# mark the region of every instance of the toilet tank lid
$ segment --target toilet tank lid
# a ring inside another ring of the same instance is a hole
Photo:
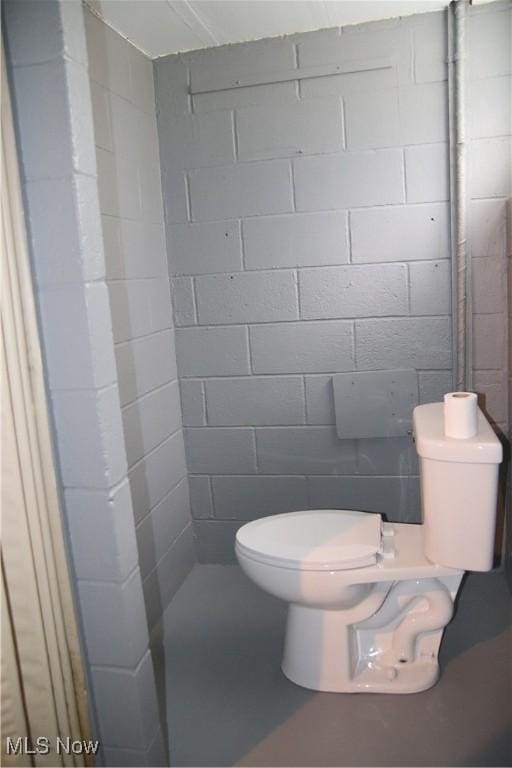
[[[476,436],[465,439],[460,439],[447,437],[444,432],[444,403],[432,403],[415,407],[413,414],[413,428],[417,452],[420,457],[449,462],[499,464],[502,460],[502,445],[482,411],[478,408],[478,430]]]

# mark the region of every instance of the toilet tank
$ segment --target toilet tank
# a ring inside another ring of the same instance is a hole
[[[434,403],[415,407],[413,414],[413,427],[420,468],[422,515],[425,554],[430,561],[440,565],[465,570],[484,571],[491,570],[493,563],[498,487],[498,471],[502,458],[502,446],[483,413],[478,408],[478,430],[476,436],[466,439],[447,438],[444,433],[444,403]]]

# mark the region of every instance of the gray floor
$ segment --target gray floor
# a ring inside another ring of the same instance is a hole
[[[255,588],[235,566],[196,566],[164,614],[164,653],[155,662],[165,700],[172,766],[510,766],[512,757],[512,655],[511,600],[501,573],[467,576],[458,601],[456,616],[445,632],[441,654],[442,678],[430,691],[412,695],[330,694],[311,692],[291,684],[279,671],[286,607]]]

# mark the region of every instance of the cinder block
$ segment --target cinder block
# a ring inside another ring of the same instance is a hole
[[[160,595],[161,605],[160,611],[156,618],[158,621],[196,562],[193,549],[193,531],[192,524],[189,524],[161,559],[156,568],[157,587],[156,592]]]
[[[472,258],[492,258],[501,259],[505,257],[506,249],[507,213],[505,200],[472,200],[470,207],[470,241]]]
[[[435,204],[398,206],[356,210],[350,213],[350,219],[352,262],[405,261],[448,258],[450,251],[450,236],[447,205],[443,203]]]
[[[442,369],[451,367],[451,323],[448,317],[444,318],[417,318],[365,320],[356,320],[355,327],[357,369],[368,370],[398,368]]]
[[[185,432],[185,440],[188,470],[193,474],[227,474],[254,473],[256,469],[253,430],[241,428],[224,429],[220,428],[187,428]]]
[[[183,478],[177,486],[157,504],[151,512],[137,525],[137,538],[140,568],[143,579],[154,568],[185,529],[190,522],[190,504],[187,479]]]
[[[400,25],[395,20],[379,22],[372,24],[362,24],[351,27],[347,26],[341,29],[329,29],[299,36],[298,52],[299,66],[306,67],[332,64],[339,65],[361,61],[363,51],[368,52],[369,59],[381,59],[390,58],[396,55],[401,43]]]
[[[112,222],[119,224],[119,233],[120,247],[118,251],[114,251],[113,258],[107,258],[107,248],[105,243],[105,252],[107,264],[107,279],[159,277],[168,278],[164,228],[162,222],[156,223],[123,219],[116,220],[110,217],[103,216],[103,227],[104,237],[106,229],[105,225],[108,221],[112,227]]]
[[[324,321],[324,322],[273,324],[255,326],[250,329],[251,355],[255,373],[315,373],[350,370],[354,369],[353,330],[352,323],[344,321]]]
[[[507,325],[505,315],[503,314],[479,314],[473,316],[473,361],[474,369],[480,370],[491,369],[495,369],[499,370],[503,368],[506,360],[506,329]]]
[[[116,343],[168,329],[172,326],[171,305],[168,281],[153,279],[109,282],[109,291],[114,338]]]
[[[450,313],[451,301],[451,263],[447,260],[442,261],[424,262],[409,265],[410,294],[410,310],[412,315],[442,315]]]
[[[129,71],[131,83],[131,98],[134,104],[147,113],[150,113],[154,118],[155,108],[155,96],[153,66],[153,61],[127,42],[125,43],[128,49]]]
[[[124,251],[122,243],[121,228],[122,222],[125,220],[107,215],[101,215],[101,230],[103,234],[103,244],[106,276],[108,280],[113,279],[118,279],[124,276],[125,265],[124,262]]]
[[[311,508],[316,509],[352,509],[378,513],[386,515],[386,519],[398,522],[419,522],[419,509],[413,504],[414,494],[415,478],[405,477],[308,477],[308,486]]]
[[[481,406],[495,423],[506,422],[508,417],[507,378],[507,373],[505,369],[501,371],[475,371],[473,380],[474,388],[481,396]]]
[[[357,440],[357,456],[358,474],[367,475],[397,475],[418,474],[417,456],[412,437],[395,437],[391,438],[367,438]]]
[[[322,319],[350,317],[396,315],[408,314],[407,283],[406,265],[389,265],[355,266],[351,265],[342,267],[331,267],[301,270],[299,274],[301,316],[306,319]]]
[[[189,218],[187,184],[184,173],[173,173],[162,171],[162,189],[164,206],[165,220],[167,224],[187,222]]]
[[[102,227],[107,279],[140,278],[162,276],[167,276],[167,271],[164,230],[161,223],[157,224],[148,222],[117,218],[103,214],[102,219]]]
[[[196,314],[193,281],[189,276],[171,279],[171,289],[175,323],[176,326],[187,326],[196,324]]]
[[[170,55],[153,60],[154,77],[157,109],[157,119],[162,142],[162,146],[167,133],[167,126],[171,119],[189,112],[188,75],[188,67],[185,61],[178,55]]]
[[[400,118],[398,89],[394,88],[386,90],[353,92],[344,97],[347,144],[348,149],[362,149],[397,146],[403,144]]]
[[[472,258],[471,264],[473,288],[473,311],[478,314],[506,312],[507,302],[507,264],[505,259],[479,258]]]
[[[468,26],[469,75],[470,79],[487,78],[512,72],[512,64],[510,59],[511,37],[510,8],[502,6],[495,11],[487,9],[471,9]]]
[[[77,579],[123,582],[138,564],[138,557],[130,489],[128,484],[126,480],[113,491],[90,491],[75,489],[67,489],[64,494],[66,517],[73,556],[73,566]]]
[[[356,473],[357,458],[355,440],[339,440],[333,427],[277,427],[273,428],[256,428],[256,439],[259,471],[263,474],[288,474],[293,475],[326,474],[348,475]]]
[[[445,11],[431,13],[414,16],[413,30],[414,66],[414,74],[417,83],[442,81],[447,79],[447,69],[448,49],[446,16]]]
[[[33,262],[37,277],[38,286],[99,280],[105,275],[97,186],[93,178],[76,174],[69,178],[29,182],[25,186],[30,224],[29,233],[35,258]]]
[[[452,375],[450,371],[436,371],[430,372],[418,372],[419,398],[420,404],[436,402],[442,402],[445,394],[453,390],[453,386]]]
[[[217,519],[250,520],[266,516],[304,509],[308,509],[308,499],[306,479],[301,477],[213,477],[213,491],[215,506],[215,515]]]
[[[246,216],[288,212],[293,211],[290,166],[286,160],[277,160],[264,162],[194,170],[189,172],[189,182],[193,220],[198,221],[233,218]]]
[[[49,383],[52,389],[82,389],[106,386],[111,384],[116,380],[115,362],[113,352],[108,296],[104,283],[97,282],[84,285],[79,284],[46,288],[39,295],[39,303],[42,322],[42,329],[48,366]]]
[[[168,330],[137,339],[131,340],[115,346],[117,374],[121,404],[124,406],[138,397],[170,381],[174,380],[177,376],[175,353],[174,331]]]
[[[247,76],[256,77],[282,70],[286,71],[294,68],[295,62],[294,46],[290,40],[286,39],[266,39],[257,41],[250,44],[238,44],[216,48],[212,48],[197,52],[191,61],[191,86],[193,91],[200,91],[212,88],[226,88]]]
[[[188,169],[230,164],[235,161],[233,127],[231,114],[225,110],[197,115],[185,115],[172,119],[165,127],[165,139],[162,143],[160,156],[163,169],[175,172]]]
[[[294,82],[281,82],[272,84],[243,87],[221,91],[200,93],[192,96],[194,112],[199,114],[215,110],[229,110],[259,105],[264,105],[268,107],[279,106],[285,103],[293,103],[297,101],[296,87]]]
[[[510,76],[502,76],[495,78],[489,78],[472,81],[469,85],[469,102],[470,130],[472,138],[483,138],[503,136],[512,133],[511,97]]]
[[[114,93],[110,93],[110,104],[113,144],[112,150],[116,156],[117,161],[122,157],[137,162],[142,154],[143,150],[147,151],[147,147],[141,146],[141,138],[156,140],[156,134],[149,137],[143,137],[144,116],[140,112],[132,103]]]
[[[403,178],[402,155],[400,150],[392,149],[376,151],[354,152],[341,155],[307,157],[294,160],[294,178],[297,210],[302,211],[390,204],[403,202]]]
[[[130,470],[129,476],[135,520],[137,524],[152,509],[186,476],[186,465],[182,431],[180,430],[173,435],[146,456]]]
[[[93,115],[94,133],[96,146],[113,152],[112,123],[110,97],[108,89],[91,79],[90,85]]]
[[[209,380],[205,383],[208,420],[209,425],[226,426],[303,424],[305,419],[305,409],[302,377],[252,377],[244,378]]]
[[[435,83],[419,84],[401,89],[399,94],[400,106],[401,132],[404,144],[423,144],[448,141],[448,100],[447,83]]]
[[[63,485],[67,488],[100,489],[109,488],[121,481],[127,470],[119,400],[116,385],[96,391],[85,390],[53,392],[52,398],[57,437],[57,446]],[[76,440],[76,435],[80,435],[80,440]]]
[[[88,54],[89,76],[94,80],[127,99],[132,100],[132,79],[130,75],[129,55],[131,46],[118,34],[90,11],[86,10],[84,17]]]
[[[161,224],[164,219],[163,204],[161,182],[161,172],[158,160],[151,164],[142,159],[138,168],[138,175],[140,186],[141,212],[141,218],[146,221]]]
[[[101,213],[130,219],[138,219],[142,218],[141,196],[138,169],[131,158],[119,157],[108,151],[97,147],[96,153],[97,161],[98,189]]]
[[[405,162],[407,202],[429,202],[444,201],[449,199],[449,166],[448,147],[444,142],[405,148]]]
[[[418,392],[417,375],[415,370],[373,370],[338,374],[333,376],[333,386],[337,434],[341,439],[354,438],[376,438],[385,439],[407,435],[411,431],[412,425],[411,415],[414,408],[418,403]]]
[[[13,70],[13,97],[17,113],[23,175],[28,180],[64,177],[74,170],[93,176],[97,174],[94,153],[94,138],[89,83],[85,69],[71,60],[60,60],[51,61],[28,68],[24,67]],[[37,130],[34,130],[34,121],[37,121]]]
[[[92,683],[100,728],[100,732],[103,743],[108,745],[139,748],[143,749],[151,744],[158,719],[158,707],[151,654],[148,650],[135,670],[117,668],[93,667],[91,673]]]
[[[296,281],[295,273],[291,271],[271,271],[267,272],[236,273],[225,275],[202,276],[195,278],[198,315],[199,324],[219,324],[263,322],[282,320],[296,320],[299,316]]]
[[[237,111],[236,120],[238,143],[238,156],[240,160],[257,160],[293,156],[300,154],[313,154],[337,152],[343,148],[343,133],[341,104],[339,99],[333,98],[329,100],[301,101],[294,103],[249,108]]]
[[[103,582],[85,581],[78,581],[78,598],[83,619],[83,629],[89,663],[94,665],[134,668],[146,651],[149,642],[140,574],[138,567],[123,584]]]
[[[470,194],[472,198],[505,197],[509,195],[512,189],[512,176],[510,172],[512,152],[510,136],[496,139],[479,139],[471,142],[471,165],[472,171],[470,181]]]
[[[214,521],[200,520],[194,522],[196,549],[197,558],[200,563],[231,563],[235,561],[235,538],[236,532],[243,523],[239,521]]]
[[[180,383],[181,404],[183,423],[184,426],[206,426],[206,414],[204,390],[204,386],[202,381],[182,379]]]
[[[194,519],[203,519],[214,517],[213,508],[213,503],[211,490],[210,477],[206,476],[189,475],[189,479],[191,507],[192,515]]]
[[[240,227],[238,222],[228,221],[196,224],[178,224],[167,227],[170,274],[187,275],[237,271],[242,270]]]
[[[65,54],[79,62],[86,63],[87,57],[82,11],[81,7],[74,3],[47,2],[44,6],[38,1],[18,3],[14,0],[3,4],[6,36],[9,41],[9,58],[12,66],[24,66],[47,62]]]
[[[123,424],[128,464],[129,468],[181,427],[181,416],[178,383],[175,381],[144,396],[123,409]]]
[[[97,164],[98,194],[101,213],[113,217],[119,217],[120,213],[118,196],[117,195],[117,186],[115,162],[115,157],[112,151],[97,147],[96,150]],[[132,182],[135,178],[133,175]]]
[[[298,214],[247,219],[242,224],[244,245],[245,263],[247,269],[259,269],[285,267],[312,266],[327,264],[338,264],[348,262],[348,248],[347,215],[345,211],[324,213]]]
[[[324,98],[331,96],[341,96],[345,97],[350,94],[366,92],[370,91],[374,93],[395,88],[397,84],[397,73],[394,67],[363,71],[356,71],[345,74],[333,75],[301,80],[299,85],[301,97],[309,99]]]
[[[176,345],[178,365],[180,377],[227,375],[241,375],[250,373],[247,331],[243,326],[234,328],[185,328],[176,330]]]
[[[320,376],[307,376],[304,378],[305,384],[306,406],[306,420],[307,424],[316,425],[334,425],[335,421],[332,376],[318,375]]]

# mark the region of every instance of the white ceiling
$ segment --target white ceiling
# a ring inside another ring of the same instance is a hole
[[[448,4],[449,0],[86,0],[87,4],[112,27],[147,55],[152,58],[178,52],[325,28],[349,25],[366,21],[438,10]]]

